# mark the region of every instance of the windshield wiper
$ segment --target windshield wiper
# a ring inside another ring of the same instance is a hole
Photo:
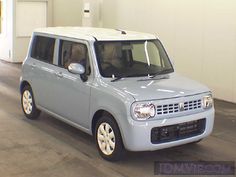
[[[152,75],[150,75],[150,78],[154,78],[159,75],[167,74],[173,72],[173,71],[172,67],[171,69],[168,69],[162,70]]]
[[[121,76],[116,76],[112,77],[115,79],[111,80],[111,82],[115,82],[120,80],[126,77],[131,77],[136,75],[119,75]]]
[[[111,82],[115,82],[122,79],[124,77],[121,76],[119,76],[117,77],[112,80],[111,81]]]
[[[170,69],[162,70],[154,74],[149,76],[149,78],[154,78],[159,75],[170,73],[174,71],[172,68]],[[115,82],[127,77],[134,77],[138,75],[123,75],[117,76],[113,75],[112,78],[114,79],[110,81],[113,82]]]

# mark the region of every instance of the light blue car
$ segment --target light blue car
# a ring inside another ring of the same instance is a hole
[[[124,154],[126,150],[133,151],[151,151],[200,141],[212,132],[214,121],[214,109],[212,95],[208,88],[194,81],[181,76],[175,73],[173,65],[161,43],[154,35],[142,33],[110,29],[77,27],[54,27],[34,30],[27,55],[23,63],[20,87],[22,108],[26,117],[30,119],[37,119],[41,110],[85,132],[94,136],[100,155],[105,159],[111,161],[119,160]]]

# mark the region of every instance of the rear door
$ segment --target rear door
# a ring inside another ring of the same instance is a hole
[[[53,97],[53,89],[52,85],[53,81],[55,78],[55,72],[56,66],[53,64],[54,62],[55,44],[56,40],[55,38],[44,35],[38,35],[36,34],[33,39],[32,44],[30,56],[31,57],[30,62],[31,71],[32,75],[30,76],[31,78],[31,85],[32,87],[35,100],[37,106],[40,106],[48,110],[52,110],[54,102]]]

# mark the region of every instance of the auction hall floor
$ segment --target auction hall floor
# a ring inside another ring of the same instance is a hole
[[[214,130],[210,137],[195,145],[188,145],[152,152],[128,153],[126,158],[122,162],[110,163],[102,160],[98,154],[92,137],[72,127],[67,125],[44,113],[35,121],[27,120],[22,113],[20,105],[19,80],[22,65],[0,62],[0,157],[0,176],[7,177],[29,177],[33,176],[38,177],[50,177],[48,176],[60,177],[142,177],[154,175],[154,161],[196,161],[200,160],[221,161],[236,161],[236,104],[215,100],[216,113],[216,117]]]

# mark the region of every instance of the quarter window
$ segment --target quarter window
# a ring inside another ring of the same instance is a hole
[[[31,57],[48,63],[53,63],[54,49],[55,44],[55,40],[56,39],[47,37],[39,36],[35,36],[33,42]]]

